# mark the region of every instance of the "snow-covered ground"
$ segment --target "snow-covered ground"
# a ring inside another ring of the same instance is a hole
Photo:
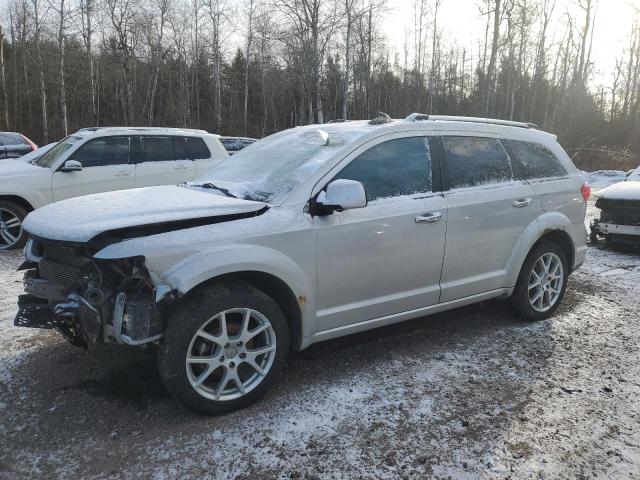
[[[11,327],[16,295],[21,291],[18,254],[0,254],[0,478],[125,478],[141,476],[150,478],[281,479],[568,478],[640,478],[640,330],[637,326],[640,289],[640,255],[632,253],[616,253],[591,245],[585,265],[572,276],[563,306],[553,320],[526,324],[515,318],[503,302],[488,302],[317,345],[291,357],[280,382],[263,400],[244,410],[212,419],[188,413],[168,396],[157,375],[152,351],[110,347],[89,352],[67,345],[55,333]]]

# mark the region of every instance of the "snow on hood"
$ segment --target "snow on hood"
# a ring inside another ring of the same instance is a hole
[[[86,242],[101,233],[109,230],[175,221],[255,212],[265,207],[264,203],[219,196],[215,194],[176,186],[161,186],[109,192],[68,199],[42,207],[29,214],[22,225],[29,234],[48,239],[75,242]]]
[[[619,182],[614,184],[595,193],[594,195],[600,198],[616,200],[640,200],[640,181],[628,181]]]
[[[23,161],[15,161],[21,159],[19,158],[13,159],[0,160],[0,178],[4,177],[15,176],[19,176],[27,174],[32,174],[41,170],[43,170],[41,167],[35,166]]]

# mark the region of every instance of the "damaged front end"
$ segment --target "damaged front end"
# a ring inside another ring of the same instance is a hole
[[[594,205],[600,209],[600,218],[592,220],[590,226],[590,236],[592,241],[596,241],[603,237],[607,242],[634,245],[640,245],[640,201],[634,200],[627,200],[608,198],[599,198]]]
[[[143,256],[113,260],[95,260],[88,246],[31,238],[25,249],[26,260],[20,268],[25,271],[24,280],[25,294],[19,296],[19,310],[14,321],[15,326],[56,329],[75,346],[86,346],[90,344],[111,342],[138,345],[156,341],[162,337],[164,312],[171,304],[175,297],[168,288],[155,285],[145,265]]]

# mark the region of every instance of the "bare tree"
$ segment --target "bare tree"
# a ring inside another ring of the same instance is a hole
[[[79,8],[81,20],[81,26],[80,30],[84,45],[87,53],[88,73],[91,96],[91,104],[92,122],[98,126],[97,95],[94,67],[94,61],[92,47],[93,28],[94,0],[79,0]]]
[[[244,85],[244,97],[243,120],[243,134],[247,136],[248,109],[249,87],[249,77],[250,59],[254,33],[253,28],[254,18],[256,6],[256,0],[250,0],[247,6],[248,22],[248,26],[246,39],[245,60]]]
[[[4,35],[1,24],[0,27],[0,87],[2,88],[3,110],[4,122],[5,128],[9,129],[9,119],[8,98],[5,71],[4,48]]]
[[[137,12],[133,0],[105,0],[108,18],[115,33],[116,48],[120,53],[120,63],[123,75],[123,80],[122,85],[124,92],[124,96],[120,99],[123,107],[125,124],[130,125],[134,123],[134,104],[133,93],[134,89],[133,62],[135,56],[136,24]]]
[[[44,143],[48,143],[49,134],[48,131],[47,108],[47,101],[45,81],[45,74],[41,48],[42,20],[44,15],[44,11],[39,1],[40,0],[31,0],[33,10],[34,28],[34,40],[36,47],[37,63],[39,79],[39,83],[41,103],[42,133]]]
[[[62,131],[64,136],[68,135],[67,104],[66,100],[65,79],[65,31],[67,18],[69,14],[68,7],[64,0],[58,0],[58,2],[52,5],[58,16],[58,32],[57,36],[58,44],[58,59],[59,95],[58,99],[59,109],[59,114]]]

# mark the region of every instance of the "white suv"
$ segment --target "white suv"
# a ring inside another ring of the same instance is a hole
[[[109,127],[83,129],[65,138],[50,149],[30,162],[17,162],[13,160],[0,160],[0,250],[22,247],[25,241],[21,226],[24,217],[30,211],[56,201],[88,194],[155,185],[174,184],[192,180],[228,156],[217,135],[210,134],[202,130],[194,130],[159,128],[131,128]]]
[[[301,350],[317,342],[493,298],[510,298],[516,312],[527,320],[549,318],[561,302],[570,273],[584,262],[586,248],[585,211],[589,188],[554,137],[526,124],[463,118],[416,116],[379,125],[357,122],[295,128],[258,141],[189,185],[148,188],[93,195],[49,205],[30,214],[23,225],[32,237],[26,248],[25,295],[21,295],[15,325],[55,328],[76,345],[113,341],[132,345],[159,342],[159,369],[168,389],[189,407],[200,412],[219,413],[242,407],[256,400],[277,379],[289,350]]]

